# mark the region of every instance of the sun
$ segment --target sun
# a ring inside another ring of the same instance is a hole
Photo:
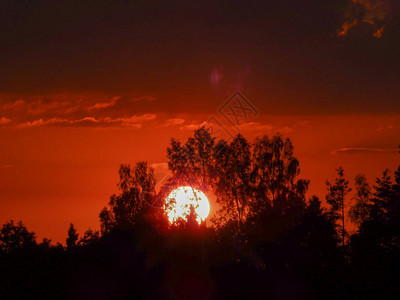
[[[186,219],[190,212],[190,207],[193,206],[196,216],[196,221],[200,224],[208,215],[210,211],[210,205],[208,199],[202,191],[196,189],[189,186],[184,186],[176,188],[172,191],[166,199],[165,202],[166,213],[170,223],[172,223],[179,218]]]

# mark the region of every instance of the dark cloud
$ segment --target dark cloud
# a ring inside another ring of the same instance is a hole
[[[377,38],[381,38],[385,29],[385,28],[391,19],[392,15],[392,10],[391,1],[387,0],[351,0],[349,7],[345,14],[346,20],[342,26],[338,33],[339,36],[345,36],[351,31],[360,27],[364,27],[371,35]]]
[[[0,93],[13,94],[26,101],[26,96],[63,94],[78,95],[91,91],[109,96],[90,101],[78,97],[65,100],[73,102],[67,109],[79,111],[81,106],[93,107],[92,111],[100,114],[103,109],[117,115],[123,106],[129,106],[126,95],[137,97],[144,95],[157,98],[157,103],[142,103],[136,106],[135,114],[151,111],[184,112],[207,112],[236,89],[241,89],[257,104],[261,112],[287,114],[309,113],[378,112],[400,111],[399,98],[400,63],[398,59],[400,45],[397,6],[390,1],[390,12],[378,13],[378,8],[366,9],[360,17],[367,26],[370,19],[379,27],[384,26],[384,33],[379,40],[369,35],[361,36],[349,34],[344,38],[337,36],[337,30],[346,22],[351,22],[352,15],[346,15],[352,2],[365,8],[367,1],[303,1],[293,0],[271,1],[121,1],[44,1],[15,1],[7,0],[0,3],[0,79]],[[46,113],[32,107],[37,116]],[[47,101],[43,100],[37,107],[42,108]],[[218,95],[213,92],[225,85]],[[116,103],[110,102],[112,98],[119,97]],[[45,109],[57,111],[56,106]]]

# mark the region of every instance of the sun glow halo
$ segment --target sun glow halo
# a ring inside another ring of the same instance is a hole
[[[208,199],[202,191],[196,189],[189,186],[182,186],[184,187],[179,187],[173,190],[166,199],[165,202],[166,213],[170,223],[172,223],[179,218],[186,219],[190,212],[190,206],[193,206],[196,214],[196,221],[200,224],[208,215],[210,211],[210,207]]]

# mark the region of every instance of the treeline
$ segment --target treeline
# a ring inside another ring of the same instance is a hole
[[[363,174],[356,176],[353,192],[342,168],[338,168],[336,179],[328,183],[325,204],[316,196],[306,198],[309,181],[299,178],[300,170],[291,141],[280,136],[258,138],[250,142],[239,134],[231,141],[217,140],[204,128],[200,128],[184,143],[172,139],[167,151],[169,169],[172,175],[157,193],[153,169],[145,162],[139,162],[134,166],[120,165],[119,193],[111,196],[108,203],[100,213],[100,231],[88,230],[80,237],[72,223],[67,231],[66,246],[60,244],[54,245],[47,238],[38,244],[34,234],[21,223],[8,222],[0,228],[0,298],[69,299],[120,299],[143,298],[193,299],[236,298],[310,299],[331,298],[361,299],[368,298],[390,299],[400,296],[400,167],[392,174],[387,170],[371,185]],[[164,200],[171,190],[185,184],[216,195],[219,210],[211,223],[199,225],[193,213],[173,224],[169,223],[164,212]],[[346,220],[350,220],[358,230],[352,234],[348,233]]]

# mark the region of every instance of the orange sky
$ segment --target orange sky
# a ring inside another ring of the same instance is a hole
[[[110,195],[117,191],[118,167],[120,163],[134,163],[139,160],[146,160],[153,164],[156,170],[156,178],[161,179],[166,171],[166,148],[171,136],[185,140],[192,132],[192,126],[186,129],[186,125],[199,125],[206,119],[207,115],[171,115],[159,114],[155,119],[141,122],[141,128],[101,127],[75,127],[42,125],[28,128],[3,128],[0,132],[3,142],[0,151],[1,162],[0,171],[0,199],[2,208],[0,212],[0,223],[10,219],[23,220],[30,229],[36,231],[39,238],[48,237],[56,241],[64,242],[69,222],[73,222],[81,233],[89,227],[98,229],[98,213],[107,202]],[[309,195],[316,194],[323,198],[325,194],[325,180],[334,178],[336,167],[343,166],[347,177],[352,180],[357,173],[366,174],[371,182],[386,168],[395,169],[400,163],[400,156],[396,150],[400,133],[400,116],[395,114],[391,115],[337,115],[279,116],[265,115],[260,112],[259,116],[242,125],[241,133],[250,139],[261,134],[271,135],[278,131],[292,139],[295,147],[295,153],[301,164],[301,177],[311,180]]]
[[[400,161],[397,148],[400,143],[400,29],[398,22],[400,15],[400,3],[394,0],[282,1],[154,1],[17,1],[5,0],[0,3],[0,152],[0,223],[12,219],[21,220],[41,238],[48,237],[64,243],[69,222],[73,222],[81,233],[89,227],[98,229],[98,214],[116,188],[119,164],[146,160],[155,165],[158,178],[165,172],[166,148],[171,137],[185,139],[200,125],[211,118],[222,120],[224,128],[232,132],[240,132],[250,140],[259,135],[279,132],[292,139],[301,167],[301,176],[311,180],[310,193],[324,197],[326,179],[335,177],[335,167],[343,166],[349,180],[359,173],[366,173],[371,183],[385,168],[396,169]],[[226,123],[219,110],[236,90],[240,90],[256,110],[244,119],[240,129]]]

